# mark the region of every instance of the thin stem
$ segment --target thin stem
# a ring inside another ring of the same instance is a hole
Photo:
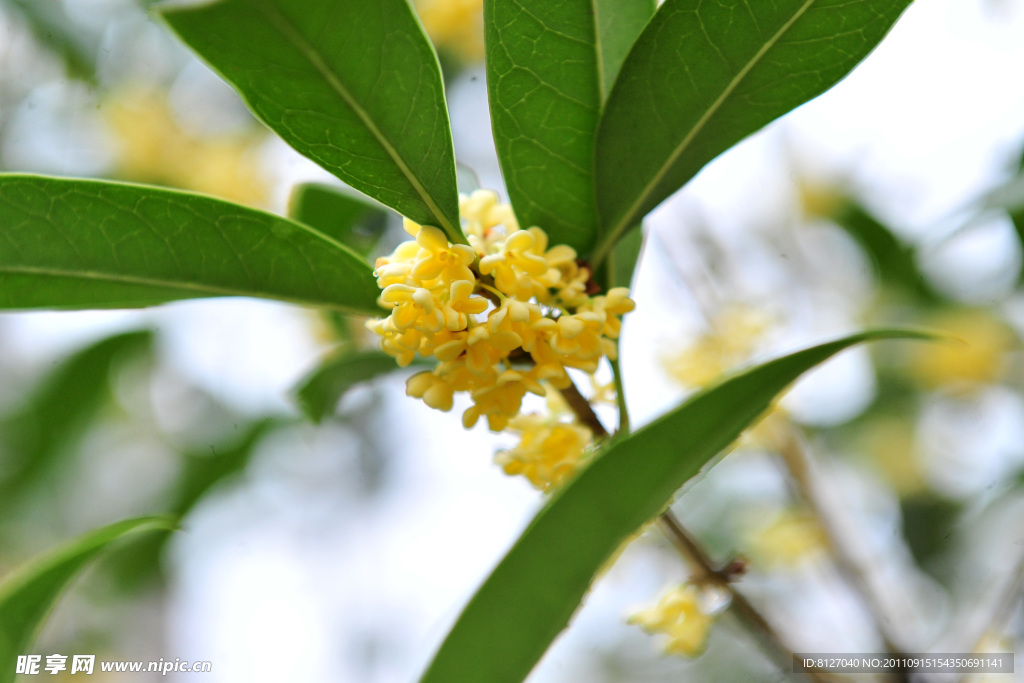
[[[824,533],[828,550],[839,572],[857,594],[872,620],[885,648],[890,654],[899,655],[904,651],[899,645],[900,639],[890,625],[893,621],[880,597],[874,589],[868,570],[851,550],[851,542],[840,530],[824,501],[823,493],[812,461],[803,442],[795,428],[791,428],[784,440],[779,452],[796,486],[797,491],[814,514]],[[908,671],[901,669],[894,672],[895,679],[908,682]]]
[[[618,359],[610,361],[613,374],[613,378],[619,415],[618,428],[617,432],[626,435],[630,432],[630,420],[624,393],[623,383],[621,370]]]
[[[1010,574],[1006,584],[995,604],[994,614],[985,633],[979,636],[972,652],[976,651],[988,632],[1002,630],[1013,616],[1020,603],[1022,588],[1024,584],[1024,554],[1018,560],[1013,570]]]
[[[1005,628],[1020,605],[1022,588],[1024,588],[1024,554],[1018,558],[1013,570],[1007,575],[1006,583],[997,593],[991,607],[991,616],[985,623],[985,627],[976,635],[970,638],[971,645],[965,652],[978,653],[984,643],[985,638],[991,633],[997,633]],[[956,681],[963,681],[969,677],[963,674]]]
[[[568,386],[559,390],[565,400],[576,416],[578,420],[590,429],[596,438],[608,437],[609,433],[593,410],[588,400],[580,394],[579,390],[570,379]]]
[[[730,598],[730,608],[736,616],[756,638],[762,649],[776,664],[783,671],[789,671],[794,661],[794,653],[784,642],[776,631],[764,617],[732,584],[732,578],[728,572],[715,568],[710,558],[697,541],[682,525],[670,509],[658,519],[659,526],[691,568],[692,582],[698,585],[711,585],[728,593]],[[808,671],[807,675],[814,681],[823,681],[830,679],[821,672]]]
[[[658,520],[659,524],[668,537],[691,566],[691,572],[696,583],[712,583],[727,588],[730,581],[721,571],[715,570],[709,557],[696,541],[682,525],[676,516],[669,509]]]
[[[786,646],[775,630],[752,604],[732,586],[730,573],[715,568],[707,554],[669,509],[662,514],[658,521],[660,527],[690,566],[695,583],[711,584],[728,593],[730,598],[730,608],[745,626],[752,632],[767,655],[784,671],[790,671],[794,660],[792,650]],[[590,404],[579,392],[575,385],[570,382],[569,387],[559,390],[580,421],[591,428],[596,438],[607,437],[608,433],[594,412]],[[807,675],[814,681],[826,681],[831,679],[820,672],[808,671]]]

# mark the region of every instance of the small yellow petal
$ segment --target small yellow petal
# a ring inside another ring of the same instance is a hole
[[[449,245],[446,235],[438,228],[431,226],[423,226],[416,235],[416,242],[426,249],[434,253],[447,249]]]

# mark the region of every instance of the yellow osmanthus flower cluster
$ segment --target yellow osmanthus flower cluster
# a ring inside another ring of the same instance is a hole
[[[468,244],[451,244],[442,230],[405,220],[405,230],[416,239],[400,244],[391,255],[377,259],[375,274],[382,291],[380,303],[392,311],[386,318],[369,321],[366,326],[382,338],[382,348],[405,367],[416,355],[438,359],[435,369],[416,374],[407,382],[407,393],[444,412],[451,409],[455,392],[468,393],[474,404],[463,413],[463,425],[469,429],[485,416],[490,430],[501,431],[518,415],[526,392],[546,396],[546,384],[558,389],[569,387],[568,367],[595,373],[602,357],[616,358],[621,315],[635,308],[626,288],[613,288],[603,295],[589,295],[590,269],[579,264],[575,250],[565,245],[549,246],[547,234],[539,228],[520,229],[509,205],[500,203],[494,192],[478,191],[460,199],[460,211]]]
[[[560,487],[590,455],[593,435],[590,429],[571,419],[571,413],[563,403],[552,396],[548,398],[548,414],[532,413],[518,415],[510,420],[508,429],[521,435],[519,445],[511,449],[498,452],[494,460],[510,475],[520,474],[527,478],[534,487],[545,492],[550,492]]]
[[[666,652],[691,657],[699,655],[705,647],[714,617],[702,608],[698,586],[686,584],[672,589],[662,597],[656,606],[636,613],[628,619],[628,623],[638,625],[650,634],[664,634],[668,636],[665,648]]]

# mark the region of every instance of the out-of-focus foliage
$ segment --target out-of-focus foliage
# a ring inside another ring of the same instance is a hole
[[[14,683],[17,657],[29,651],[32,641],[52,607],[70,581],[95,557],[109,545],[124,536],[142,531],[173,530],[174,522],[172,518],[148,517],[119,522],[81,536],[32,560],[7,576],[0,583],[0,615],[4,616],[0,624],[0,683]]]
[[[63,464],[64,459],[72,455],[83,434],[110,399],[110,382],[115,372],[127,362],[148,362],[152,353],[152,333],[140,330],[109,337],[79,351],[56,367],[32,389],[12,411],[0,418],[0,441],[5,455],[0,480],[0,497],[6,501],[0,515],[10,522],[20,508],[24,498],[31,498]]]
[[[95,42],[83,39],[82,33],[75,30],[65,10],[59,2],[36,2],[32,0],[6,0],[2,4],[12,8],[19,19],[23,21],[36,39],[64,61],[70,76],[92,82],[96,77],[96,56],[97,46]]]
[[[291,192],[288,215],[295,220],[318,230],[372,261],[371,256],[381,239],[387,224],[386,215],[381,207],[351,193],[320,184],[307,183],[298,186]]]
[[[393,358],[379,351],[352,351],[343,348],[340,353],[326,360],[299,383],[295,391],[296,400],[306,415],[315,422],[320,422],[327,416],[333,413],[341,397],[353,386],[397,370]]]

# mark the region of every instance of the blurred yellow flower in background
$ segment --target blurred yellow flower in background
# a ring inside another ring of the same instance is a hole
[[[958,309],[931,316],[922,322],[925,328],[950,335],[955,339],[936,343],[915,345],[907,366],[908,374],[926,388],[931,389],[942,387],[960,391],[971,391],[982,385],[994,383],[1003,377],[1007,369],[1007,354],[1018,345],[1018,340],[1008,325],[983,309]]]
[[[716,382],[726,373],[749,360],[761,340],[770,327],[771,321],[767,314],[745,305],[729,305],[714,317],[712,329],[700,335],[688,346],[663,357],[662,364],[671,377],[687,387],[704,388]]]
[[[257,207],[264,206],[269,195],[269,184],[259,167],[256,147],[260,137],[252,134],[216,136],[201,136],[184,129],[169,106],[166,94],[152,88],[137,87],[125,89],[113,95],[104,108],[105,117],[115,136],[117,174],[127,180],[157,184],[199,192]]]
[[[426,32],[437,47],[450,52],[464,62],[481,62],[484,57],[483,0],[415,0],[415,6]]]
[[[827,548],[827,541],[823,530],[813,514],[805,510],[786,509],[781,511],[773,517],[754,526],[749,533],[749,549],[754,563],[765,568],[777,568],[792,567],[821,557]]]
[[[860,443],[859,451],[867,454],[876,470],[901,498],[918,493],[925,489],[927,485],[922,468],[913,424],[910,420],[896,417],[878,417],[865,424],[858,436]]]
[[[797,198],[803,215],[808,218],[831,218],[837,215],[847,203],[847,199],[839,188],[832,184],[803,177],[796,179]]]

